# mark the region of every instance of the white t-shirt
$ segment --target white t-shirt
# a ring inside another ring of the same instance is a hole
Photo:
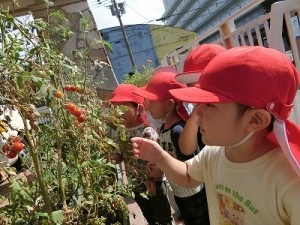
[[[270,152],[250,162],[244,163],[233,163],[226,158],[224,147],[206,146],[197,156],[187,161],[189,175],[196,180],[205,182],[209,211],[210,221],[211,225],[284,225],[289,224],[296,225],[300,225],[300,179],[289,164],[279,147]]]

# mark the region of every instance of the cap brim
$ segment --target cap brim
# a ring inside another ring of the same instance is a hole
[[[156,95],[151,92],[145,90],[145,88],[139,88],[139,91],[137,91],[133,92],[133,93],[142,97],[146,99],[148,99],[154,101],[160,100],[157,95]]]
[[[114,97],[108,100],[110,102],[133,102],[133,100],[134,99],[125,97],[117,96],[119,97]]]
[[[224,96],[220,95],[216,93],[206,91],[197,87],[190,87],[186,88],[182,88],[169,90],[172,96],[173,96],[177,99],[185,102],[198,103],[220,103],[233,102],[233,100]]]
[[[175,76],[175,80],[178,82],[182,83],[186,83],[186,84],[198,82],[199,79],[201,75],[201,72],[200,71],[195,72],[181,73],[180,73]]]
[[[299,143],[300,130],[295,124],[288,120],[284,121],[276,119],[275,120],[273,126],[273,130],[276,138],[284,154],[288,160],[290,164],[297,174],[300,176],[300,141]]]

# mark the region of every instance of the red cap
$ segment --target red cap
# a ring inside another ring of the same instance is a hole
[[[196,87],[176,89],[177,90],[170,90],[171,94],[178,99],[184,101],[198,103],[218,103],[235,102],[256,108],[265,109],[275,116],[274,129],[274,133],[277,140],[290,163],[300,177],[300,129],[291,122],[287,120],[293,106],[293,103],[299,83],[299,75],[295,67],[286,55],[274,49],[261,47],[239,47],[231,49],[217,55],[207,66],[203,71]]]
[[[144,98],[133,93],[138,90],[140,90],[135,85],[129,84],[120,84],[114,91],[111,98],[108,100],[111,102],[134,102],[138,104],[139,104],[143,103],[144,99]]]
[[[139,89],[138,91],[134,92],[136,94],[150,100],[154,101],[158,101],[170,99],[174,99],[174,97],[170,94],[169,90],[174,89],[186,87],[186,85],[178,82],[175,80],[175,76],[178,72],[173,68],[167,67],[163,67],[154,71],[152,76],[147,85]],[[182,119],[186,120],[188,118],[188,114],[185,109],[182,103],[182,102],[178,105],[177,111]]]
[[[177,82],[189,83],[193,83],[198,81],[201,74],[201,73],[207,65],[214,57],[220,53],[225,51],[226,49],[220,45],[216,44],[205,44],[198,46],[191,51],[186,58],[184,62],[183,71],[183,73],[179,73],[176,77]]]
[[[157,101],[169,99],[173,99],[174,98],[169,92],[170,89],[173,89],[186,87],[186,85],[178,82],[175,80],[175,76],[177,73],[177,71],[173,69],[172,70],[168,70],[164,67],[154,70],[153,74],[154,74],[148,82],[147,85],[135,92],[137,95],[141,96],[150,100]]]

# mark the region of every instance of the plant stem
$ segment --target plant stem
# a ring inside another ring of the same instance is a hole
[[[61,199],[63,206],[63,210],[66,210],[67,208],[66,198],[65,193],[65,189],[63,180],[62,175],[62,155],[61,157],[62,149],[62,139],[59,133],[59,120],[61,108],[60,106],[57,111],[55,126],[57,141],[57,146],[58,162],[58,172],[57,170],[58,176],[58,181],[60,189],[61,195]]]
[[[30,134],[26,119],[23,115],[27,113],[23,111],[25,110],[21,108],[20,112],[22,112],[20,114],[22,118],[25,130],[25,133],[28,138],[29,150],[31,156],[33,160],[33,162],[37,177],[41,192],[42,195],[45,203],[45,208],[51,222],[52,221],[53,223],[52,209],[50,197],[48,192],[46,183],[43,177],[42,171],[39,160],[38,156],[37,145],[33,144],[35,138],[34,135]]]

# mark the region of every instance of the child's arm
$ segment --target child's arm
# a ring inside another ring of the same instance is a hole
[[[157,142],[141,138],[136,137],[131,139],[133,147],[133,154],[135,158],[145,160],[155,164],[166,174],[168,178],[185,187],[194,187],[200,184],[200,182],[195,180],[189,176],[187,169],[187,164],[176,159],[167,152],[163,150]]]
[[[183,130],[179,138],[179,147],[182,153],[186,155],[190,155],[194,153],[198,146],[198,129],[199,127],[197,122],[198,118],[196,111],[197,106],[195,106],[193,111],[191,115],[187,121]]]

